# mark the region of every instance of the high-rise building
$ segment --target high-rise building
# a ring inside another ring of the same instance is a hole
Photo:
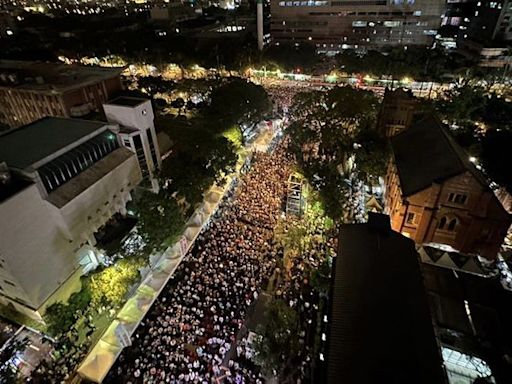
[[[445,6],[445,0],[388,0],[376,1],[361,0],[357,1],[347,0],[271,0],[271,36],[274,43],[282,42],[293,43],[308,42],[316,45],[319,51],[338,51],[342,49],[366,47],[375,48],[382,48],[394,46],[431,45],[438,29]]]
[[[467,154],[451,137],[437,117],[430,116],[414,124],[406,130],[391,138],[391,144],[393,155],[386,178],[386,209],[390,216],[393,229],[413,239],[417,244],[432,243],[447,245],[455,251],[495,259],[511,224],[511,217],[490,188],[488,182],[480,171],[471,163]]]
[[[481,66],[499,67],[510,66],[512,62],[512,58],[508,52],[508,46],[512,39],[512,1],[508,0],[489,1],[485,0],[460,0],[450,2],[442,21],[442,35],[453,39],[460,53],[469,58],[479,61]]]
[[[100,110],[102,104],[122,89],[120,74],[121,68],[108,68],[77,66],[72,66],[59,63],[26,62],[22,61],[5,61],[0,61],[0,122],[10,127],[16,127],[27,124],[47,116],[64,117],[82,117],[95,110]]]
[[[103,256],[95,247],[96,241],[95,234],[117,213],[126,214],[125,205],[131,198],[130,192],[142,179],[136,154],[122,146],[114,126],[102,122],[50,117],[6,132],[0,136],[0,231],[2,238],[0,245],[0,303],[13,306],[17,310],[39,320],[46,306],[52,303],[65,289],[61,289],[89,270],[96,267]]]

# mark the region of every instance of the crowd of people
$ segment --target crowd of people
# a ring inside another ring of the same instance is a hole
[[[294,362],[285,367],[281,375],[293,382],[310,383],[314,382],[312,369],[316,358],[313,353],[314,350],[322,350],[326,345],[314,345],[320,341],[316,338],[319,329],[325,329],[326,324],[318,324],[327,312],[327,296],[330,267],[337,248],[336,229],[326,223],[326,218],[322,212],[316,212],[309,210],[302,218],[287,217],[284,222],[285,231],[291,231],[293,227],[301,227],[301,232],[305,241],[298,250],[287,250],[293,254],[285,257],[286,262],[281,272],[279,283],[276,288],[275,297],[282,300],[296,312],[299,320],[297,334],[300,347],[298,349],[296,356],[286,356]],[[328,265],[325,269],[322,264]]]
[[[181,263],[168,285],[134,334],[131,346],[125,349],[105,381],[111,383],[214,383],[221,379],[226,383],[263,383],[264,379],[256,366],[236,361],[237,350],[236,337],[243,325],[248,310],[267,283],[275,267],[276,257],[273,242],[273,227],[280,214],[286,193],[286,182],[292,166],[283,147],[278,147],[272,154],[262,153],[255,154],[252,169],[242,177],[233,197],[225,199],[205,230],[200,234],[191,250]]]
[[[293,99],[295,95],[301,92],[306,92],[312,89],[307,83],[301,82],[295,82],[289,81],[287,85],[280,82],[267,81],[262,83],[273,102],[275,108],[277,113],[286,115],[293,103]]]

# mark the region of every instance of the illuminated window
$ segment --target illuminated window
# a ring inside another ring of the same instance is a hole
[[[402,24],[401,23],[400,21],[384,21],[384,23],[383,23],[385,27],[398,27]]]

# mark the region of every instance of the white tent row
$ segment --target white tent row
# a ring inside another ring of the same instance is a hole
[[[422,262],[431,264],[442,267],[465,272],[485,276],[488,274],[477,262],[477,257],[473,256],[459,255],[465,259],[466,259],[460,266],[455,263],[452,257],[456,256],[456,253],[436,249],[438,256],[437,260],[432,258],[428,253],[426,246],[419,246],[418,251],[419,255]]]
[[[96,344],[78,369],[80,376],[93,382],[101,383],[125,346],[129,345],[131,336],[171,277],[185,255],[203,228],[217,208],[225,192],[233,180],[230,176],[224,188],[214,186],[206,193],[202,205],[198,207],[187,223],[184,233],[180,241],[168,248],[158,257],[154,261],[154,266],[139,286],[135,293],[125,304],[121,309],[114,320]]]

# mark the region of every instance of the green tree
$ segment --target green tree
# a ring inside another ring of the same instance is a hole
[[[166,131],[175,144],[175,153],[163,161],[160,177],[163,181],[162,183],[169,194],[178,193],[179,197],[183,197],[193,206],[202,200],[203,193],[216,181],[220,181],[224,175],[233,171],[237,161],[237,157],[235,145],[229,139],[217,133],[222,131],[220,122],[198,119],[183,127],[171,127]]]
[[[483,114],[485,110],[487,102],[485,91],[482,87],[466,84],[445,92],[443,96],[436,105],[436,108],[446,120],[453,124],[459,124],[465,121],[472,121],[479,120]]]
[[[47,325],[47,329],[48,333],[54,336],[57,336],[68,331],[71,327],[76,322],[76,318],[79,311],[83,313],[88,309],[92,296],[88,285],[84,280],[82,288],[79,292],[76,292],[71,295],[67,303],[59,302],[53,304],[47,308],[44,315],[44,319]]]
[[[316,91],[298,94],[294,100],[292,111],[293,120],[289,126],[288,133],[293,139],[290,144],[290,148],[295,155],[306,176],[312,185],[318,189],[327,214],[335,219],[341,218],[343,213],[343,200],[348,187],[347,180],[357,176],[357,163],[361,162],[361,172],[369,173],[375,171],[377,162],[386,162],[385,158],[381,157],[384,150],[375,150],[382,141],[377,139],[377,135],[374,131],[378,106],[378,99],[370,92],[345,86],[334,88],[326,92]]]
[[[128,292],[132,285],[136,283],[140,277],[139,269],[145,264],[141,259],[134,260],[128,259],[123,259],[111,266],[103,269],[103,270],[92,275],[89,282],[89,287],[91,294],[91,305],[95,308],[101,305],[114,306],[120,306],[124,301]]]
[[[251,125],[262,120],[267,113],[271,110],[271,103],[264,88],[251,82],[238,78],[233,78],[223,85],[215,89],[211,94],[211,102],[207,112],[207,118],[219,122],[218,126],[221,132],[234,125],[239,127],[243,124]]]
[[[137,220],[137,230],[147,245],[149,250],[161,248],[173,241],[183,228],[184,224],[184,218],[175,199],[163,190],[157,194],[147,190],[141,190],[135,200],[135,209]]]
[[[331,284],[331,262],[327,256],[324,261],[320,265],[318,269],[313,269],[311,272],[311,284],[313,288],[323,295],[327,295],[329,291]]]
[[[258,325],[256,332],[259,337],[255,343],[256,359],[259,364],[268,374],[279,373],[285,368],[287,360],[296,355],[299,346],[298,341],[298,333],[299,323],[298,316],[294,309],[290,308],[287,303],[280,299],[273,299],[266,308],[264,324]]]

